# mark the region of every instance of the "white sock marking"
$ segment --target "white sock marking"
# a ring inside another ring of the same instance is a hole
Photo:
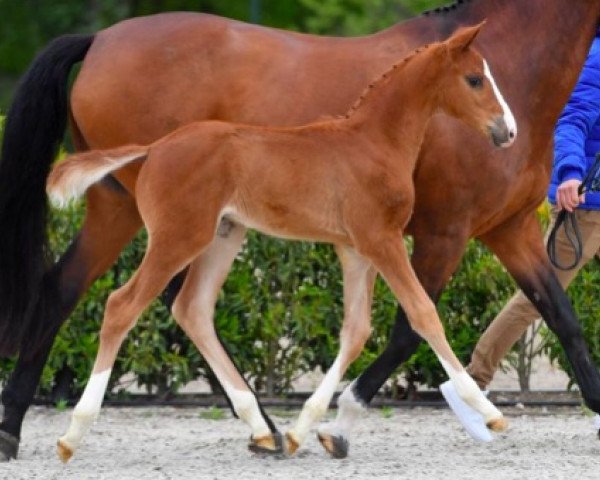
[[[354,387],[357,381],[355,380],[347,386],[337,400],[338,409],[336,419],[332,422],[324,424],[319,427],[319,432],[348,439],[353,428],[357,421],[363,414],[366,409],[364,405],[355,398]]]
[[[436,353],[442,365],[448,374],[458,394],[462,400],[482,415],[486,424],[491,420],[501,418],[502,414],[486,397],[469,374],[464,370],[459,371],[454,368],[440,356]]]
[[[251,392],[237,389],[227,382],[223,380],[221,383],[227,395],[232,403],[234,409],[239,418],[248,424],[251,428],[253,437],[257,438],[272,434],[265,420],[260,411],[255,395]]]
[[[290,431],[299,443],[303,442],[314,423],[322,418],[327,411],[330,402],[341,379],[340,359],[341,355],[339,353],[332,367],[328,371],[318,388],[305,403],[294,428]]]
[[[84,435],[98,416],[110,376],[111,368],[102,372],[91,375],[83,393],[73,412],[71,422],[67,432],[60,440],[65,443],[74,451],[80,444]]]

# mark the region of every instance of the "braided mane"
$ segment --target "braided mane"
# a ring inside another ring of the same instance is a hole
[[[346,114],[336,118],[349,118],[362,104],[370,92],[388,79],[393,70],[411,60],[412,58],[423,50],[429,47],[428,44],[417,49],[397,63],[393,65],[390,69],[385,72],[378,78],[367,86],[358,99],[354,103]],[[472,0],[455,0],[454,3],[447,5],[424,11],[422,14],[424,16],[439,15],[448,13],[454,11],[468,3],[472,3]]]
[[[456,0],[454,3],[447,5],[428,10],[422,13],[423,16],[427,16],[443,14],[450,12],[455,10],[461,6],[472,1],[473,0]]]
[[[351,115],[358,110],[368,96],[381,85],[388,82],[387,81],[391,78],[392,74],[397,68],[406,64],[407,63],[420,53],[431,46],[428,44],[418,48],[393,65],[379,77],[369,84],[363,91],[358,99],[352,105],[345,115],[339,116],[336,118],[350,118]]]

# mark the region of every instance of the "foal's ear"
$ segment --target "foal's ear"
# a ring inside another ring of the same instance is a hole
[[[451,54],[455,53],[459,53],[468,49],[475,39],[486,22],[485,19],[484,21],[474,26],[460,28],[450,37],[445,41]]]

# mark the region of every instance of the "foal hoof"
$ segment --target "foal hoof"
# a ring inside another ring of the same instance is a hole
[[[508,421],[503,417],[498,417],[500,418],[493,419],[486,423],[487,428],[495,432],[501,432],[505,431],[508,427]]]
[[[294,455],[300,446],[300,441],[292,431],[290,431],[286,433],[285,438],[286,440],[285,445],[286,451],[289,456]]]
[[[58,440],[57,445],[57,453],[60,459],[63,463],[67,463],[70,459],[74,453],[72,449],[65,443],[61,440]]]
[[[17,457],[19,443],[19,439],[8,433],[0,430],[0,462],[7,462],[12,459],[16,459]]]
[[[278,455],[284,453],[283,436],[278,432],[274,432],[274,433],[255,438],[251,437],[247,448],[252,452],[258,454]]]
[[[349,446],[349,442],[344,437],[338,436],[334,436],[329,434],[323,433],[318,433],[317,435],[320,442],[326,451],[330,454],[332,458],[340,459],[348,457]]]

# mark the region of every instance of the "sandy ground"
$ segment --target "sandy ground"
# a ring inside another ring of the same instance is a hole
[[[202,418],[211,412],[204,409],[144,408],[106,408],[72,461],[64,467],[56,458],[54,448],[55,440],[66,428],[71,412],[35,406],[29,413],[25,423],[19,460],[0,465],[0,479],[245,479],[428,479],[568,479],[579,480],[600,478],[600,443],[592,426],[592,420],[577,409],[554,411],[547,415],[526,410],[509,414],[510,429],[490,444],[476,444],[466,437],[447,410],[426,409],[370,410],[358,428],[348,459],[330,460],[312,435],[294,458],[258,457],[246,451],[247,427],[227,413],[220,421]],[[283,431],[289,427],[297,412],[271,410],[274,419]]]

